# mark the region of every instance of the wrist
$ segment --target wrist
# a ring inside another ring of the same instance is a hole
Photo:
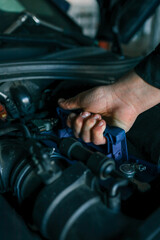
[[[117,82],[112,86],[114,86],[114,90],[118,97],[124,101],[133,108],[137,116],[141,113],[156,105],[160,102],[160,90],[150,85],[141,78],[133,71],[123,77]]]

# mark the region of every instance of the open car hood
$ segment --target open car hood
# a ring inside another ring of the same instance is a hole
[[[144,24],[145,20],[149,18],[155,11],[157,7],[160,3],[159,0],[152,0],[154,1],[146,0],[138,0],[140,1],[132,0],[114,0],[108,1],[102,0],[98,0],[99,4],[100,4],[101,20],[99,29],[98,34],[98,38],[103,39],[110,41],[112,41],[116,38],[114,37],[117,36],[120,42],[123,43],[127,43],[142,26]]]

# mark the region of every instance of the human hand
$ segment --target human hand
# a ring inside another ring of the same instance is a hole
[[[71,110],[80,108],[84,111],[79,115],[74,114],[70,114],[67,120],[67,125],[72,128],[76,137],[80,137],[86,142],[92,142],[97,145],[106,143],[106,139],[104,138],[103,133],[106,127],[106,123],[115,126],[122,128],[127,132],[131,127],[137,117],[140,113],[157,104],[160,99],[159,90],[151,86],[138,76],[135,72],[132,72],[122,78],[114,84],[109,86],[102,86],[94,88],[88,91],[83,92],[74,97],[67,100],[59,99],[59,104],[62,108]],[[148,102],[148,97],[151,99]]]

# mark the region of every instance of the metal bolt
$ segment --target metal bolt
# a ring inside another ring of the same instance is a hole
[[[128,164],[122,164],[119,168],[122,173],[128,178],[133,178],[136,172],[135,169],[134,165],[130,164],[126,163]]]

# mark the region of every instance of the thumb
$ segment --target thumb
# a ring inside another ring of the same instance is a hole
[[[61,97],[58,101],[59,106],[63,108],[64,109],[68,109],[69,110],[81,108],[82,107],[78,104],[78,100],[77,97],[72,97],[74,98],[71,98],[67,100],[66,100],[62,98]]]

